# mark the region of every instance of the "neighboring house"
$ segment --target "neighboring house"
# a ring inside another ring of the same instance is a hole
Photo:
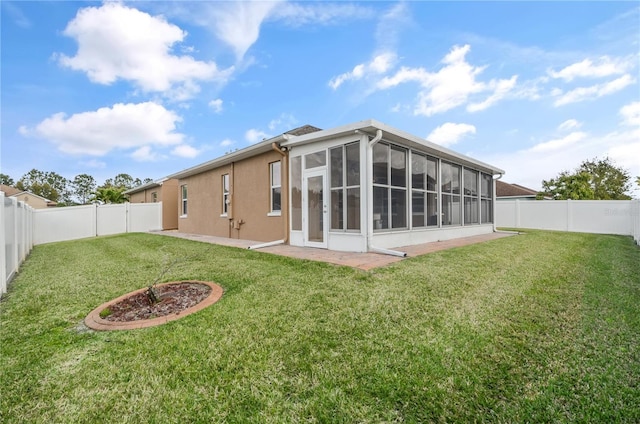
[[[493,176],[505,174],[503,170],[458,153],[374,120],[367,120],[326,130],[305,126],[166,177],[179,180],[179,207],[178,229],[182,232],[261,241],[356,252],[382,251],[396,247],[494,232],[495,186]]]
[[[503,200],[535,200],[538,193],[537,191],[528,188],[517,184],[512,184],[501,181],[496,181],[496,198],[498,201]]]
[[[136,187],[125,191],[124,194],[128,196],[130,203],[151,203],[162,202],[162,229],[167,230],[178,229],[178,181],[175,179],[169,179],[165,178]]]
[[[7,197],[11,197],[15,198],[19,201],[21,201],[35,209],[45,209],[49,207],[53,207],[57,206],[57,203],[38,195],[32,193],[27,191],[22,191],[13,187],[5,185],[0,185],[0,191],[3,191]]]

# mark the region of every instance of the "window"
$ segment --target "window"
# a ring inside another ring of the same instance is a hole
[[[151,194],[152,198],[152,202],[154,203],[158,202],[158,197],[157,192],[152,192]]]
[[[291,158],[290,166],[291,168],[291,179],[290,183],[291,187],[291,229],[301,231],[302,229],[302,177],[301,156]]]
[[[331,208],[331,230],[360,230],[360,162],[359,141],[330,149]]]
[[[491,175],[486,174],[482,173],[481,176],[481,190],[480,194],[481,198],[481,223],[493,223],[493,179]]]
[[[442,225],[461,225],[461,210],[460,187],[460,166],[449,163],[443,161],[441,167],[441,181],[442,203]]]
[[[305,155],[305,169],[309,169],[317,167],[326,166],[326,151],[322,151]]]
[[[271,213],[275,213],[280,214],[281,212],[281,161],[269,163],[270,169],[270,187],[271,209]]]
[[[407,227],[407,150],[402,148],[384,143],[379,143],[373,146],[373,209],[374,229],[394,229]]]
[[[230,202],[229,195],[230,191],[229,174],[223,174],[222,177],[222,215],[225,216],[229,213],[228,212]]]
[[[479,198],[478,185],[479,181],[478,176],[478,171],[465,168],[463,173],[464,193],[464,224],[479,224]]]
[[[419,153],[411,152],[412,172],[411,180],[412,186],[412,227],[415,228],[438,225],[437,199],[437,160]]]
[[[187,185],[182,185],[181,188],[181,209],[182,207],[181,213],[182,217],[187,215]]]

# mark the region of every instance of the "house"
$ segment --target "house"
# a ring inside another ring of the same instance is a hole
[[[528,188],[517,184],[512,184],[501,181],[496,181],[496,200],[536,200],[538,192],[534,190]]]
[[[35,209],[45,209],[49,207],[57,207],[57,202],[52,201],[43,197],[27,191],[23,191],[7,185],[2,184],[0,187],[0,191],[4,192],[7,197],[11,197],[15,198],[19,201],[23,202],[31,207]]]
[[[128,197],[130,203],[151,203],[162,202],[162,229],[167,230],[178,229],[178,181],[175,179],[170,179],[164,178],[127,190],[123,193]]]
[[[182,232],[356,252],[387,251],[396,247],[494,232],[495,176],[504,174],[503,170],[374,120],[366,120],[326,130],[304,126],[166,177],[179,180],[178,230]]]

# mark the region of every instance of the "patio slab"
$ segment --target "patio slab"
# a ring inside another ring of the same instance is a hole
[[[369,270],[388,265],[403,260],[402,257],[370,252],[365,253],[332,251],[325,249],[293,246],[283,244],[256,249],[262,252],[302,259],[320,261],[339,265],[348,266],[364,270]],[[513,232],[492,232],[494,233],[416,245],[393,248],[395,250],[407,253],[407,257],[413,257],[438,251],[517,235]],[[155,232],[157,234],[216,244],[241,248],[246,248],[263,243],[258,241],[228,238],[204,235],[181,233],[174,230]]]

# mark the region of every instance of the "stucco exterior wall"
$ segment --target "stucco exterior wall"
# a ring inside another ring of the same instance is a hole
[[[162,222],[163,230],[178,229],[178,206],[179,202],[178,181],[174,179],[163,181],[160,191],[158,193],[158,201],[162,201]]]
[[[286,182],[286,162],[279,153],[272,151],[251,158],[229,164],[221,167],[179,180],[178,185],[178,198],[181,198],[181,186],[187,184],[187,216],[180,215],[178,219],[178,228],[181,232],[260,241],[272,241],[286,238],[286,230],[284,226],[284,219],[288,205],[285,194],[288,189]],[[282,211],[280,216],[270,216],[271,209],[270,162],[282,161]],[[227,215],[223,217],[222,177],[225,173],[230,175],[230,203]],[[182,209],[179,199],[178,210]]]
[[[44,199],[40,197],[33,195],[29,193],[21,193],[14,196],[17,200],[25,203],[31,207],[35,209],[45,209],[49,207],[48,202]]]
[[[161,185],[136,192],[129,195],[129,203],[153,203],[153,192],[157,193],[157,202],[162,202],[162,230],[178,229],[178,205],[179,201],[178,182],[175,178],[161,182]]]

